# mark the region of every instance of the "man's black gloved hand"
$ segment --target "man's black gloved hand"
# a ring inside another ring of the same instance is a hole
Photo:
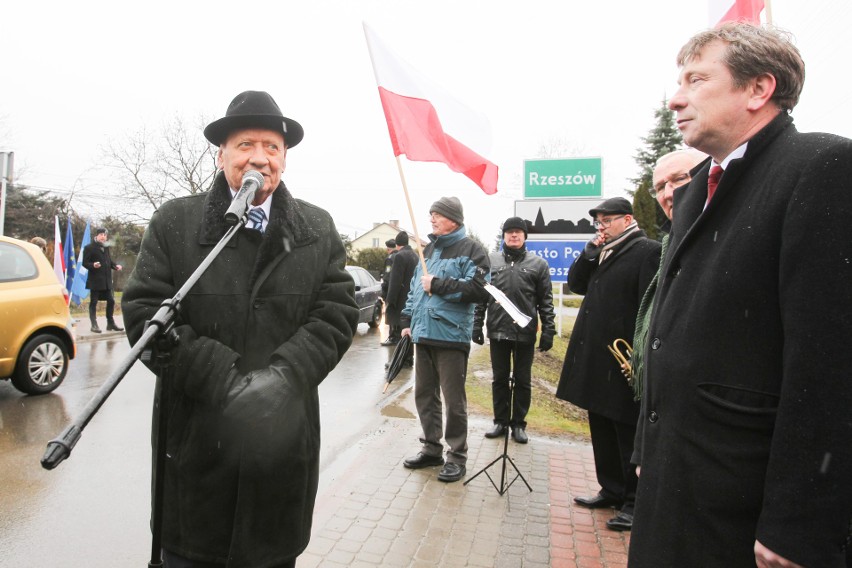
[[[484,339],[483,330],[480,328],[475,328],[472,333],[472,341],[479,345],[484,345]]]
[[[172,375],[172,387],[185,392],[194,397],[214,398],[221,395],[221,389],[225,388],[233,367],[239,358],[235,352],[216,340],[206,337],[199,337],[189,325],[182,325],[174,328],[173,333],[178,340],[172,352],[174,371]]]
[[[549,350],[553,347],[553,335],[545,335],[543,334],[540,338],[538,350],[542,352],[545,352]]]
[[[586,259],[592,260],[598,257],[602,248],[602,245],[598,244],[598,240],[596,236],[595,238],[585,244],[583,255]]]

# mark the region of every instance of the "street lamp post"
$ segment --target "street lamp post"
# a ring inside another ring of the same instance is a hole
[[[7,185],[12,183],[13,175],[13,164],[14,152],[4,152],[0,152],[0,236],[4,235]]]

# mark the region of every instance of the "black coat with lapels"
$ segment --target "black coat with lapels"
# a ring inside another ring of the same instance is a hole
[[[610,256],[600,265],[597,258],[589,259],[581,253],[569,270],[568,283],[572,292],[585,295],[568,346],[556,396],[587,410],[625,424],[635,424],[638,416],[639,404],[633,400],[633,393],[616,360],[606,347],[619,337],[632,342],[638,309],[643,295],[658,268],[661,248],[660,243],[647,238],[641,231],[637,231],[613,248]]]
[[[730,162],[708,207],[704,210],[709,163],[697,167],[689,187],[675,191],[673,231],[660,277],[648,339],[646,384],[634,456],[642,466],[630,550],[630,566],[754,566],[754,540],[803,566],[838,567],[844,565],[842,548],[852,521],[852,239],[852,141],[827,134],[799,134],[783,112],[749,141],[744,157]]]

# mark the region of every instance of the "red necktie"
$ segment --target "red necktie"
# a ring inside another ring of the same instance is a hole
[[[721,166],[715,164],[710,170],[708,178],[707,203],[711,200],[715,191],[717,187],[724,170]]]

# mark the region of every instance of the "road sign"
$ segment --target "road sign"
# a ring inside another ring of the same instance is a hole
[[[524,198],[601,197],[602,193],[602,159],[598,157],[579,158],[524,160]]]
[[[527,250],[545,259],[549,264],[551,278],[556,282],[563,280],[567,277],[568,271],[576,258],[582,252],[585,245],[591,237],[581,240],[527,240],[525,244]]]
[[[524,200],[515,202],[515,215],[527,221],[531,235],[550,234],[571,235],[591,235],[595,233],[589,210],[599,205],[602,200],[598,199],[574,199]]]

